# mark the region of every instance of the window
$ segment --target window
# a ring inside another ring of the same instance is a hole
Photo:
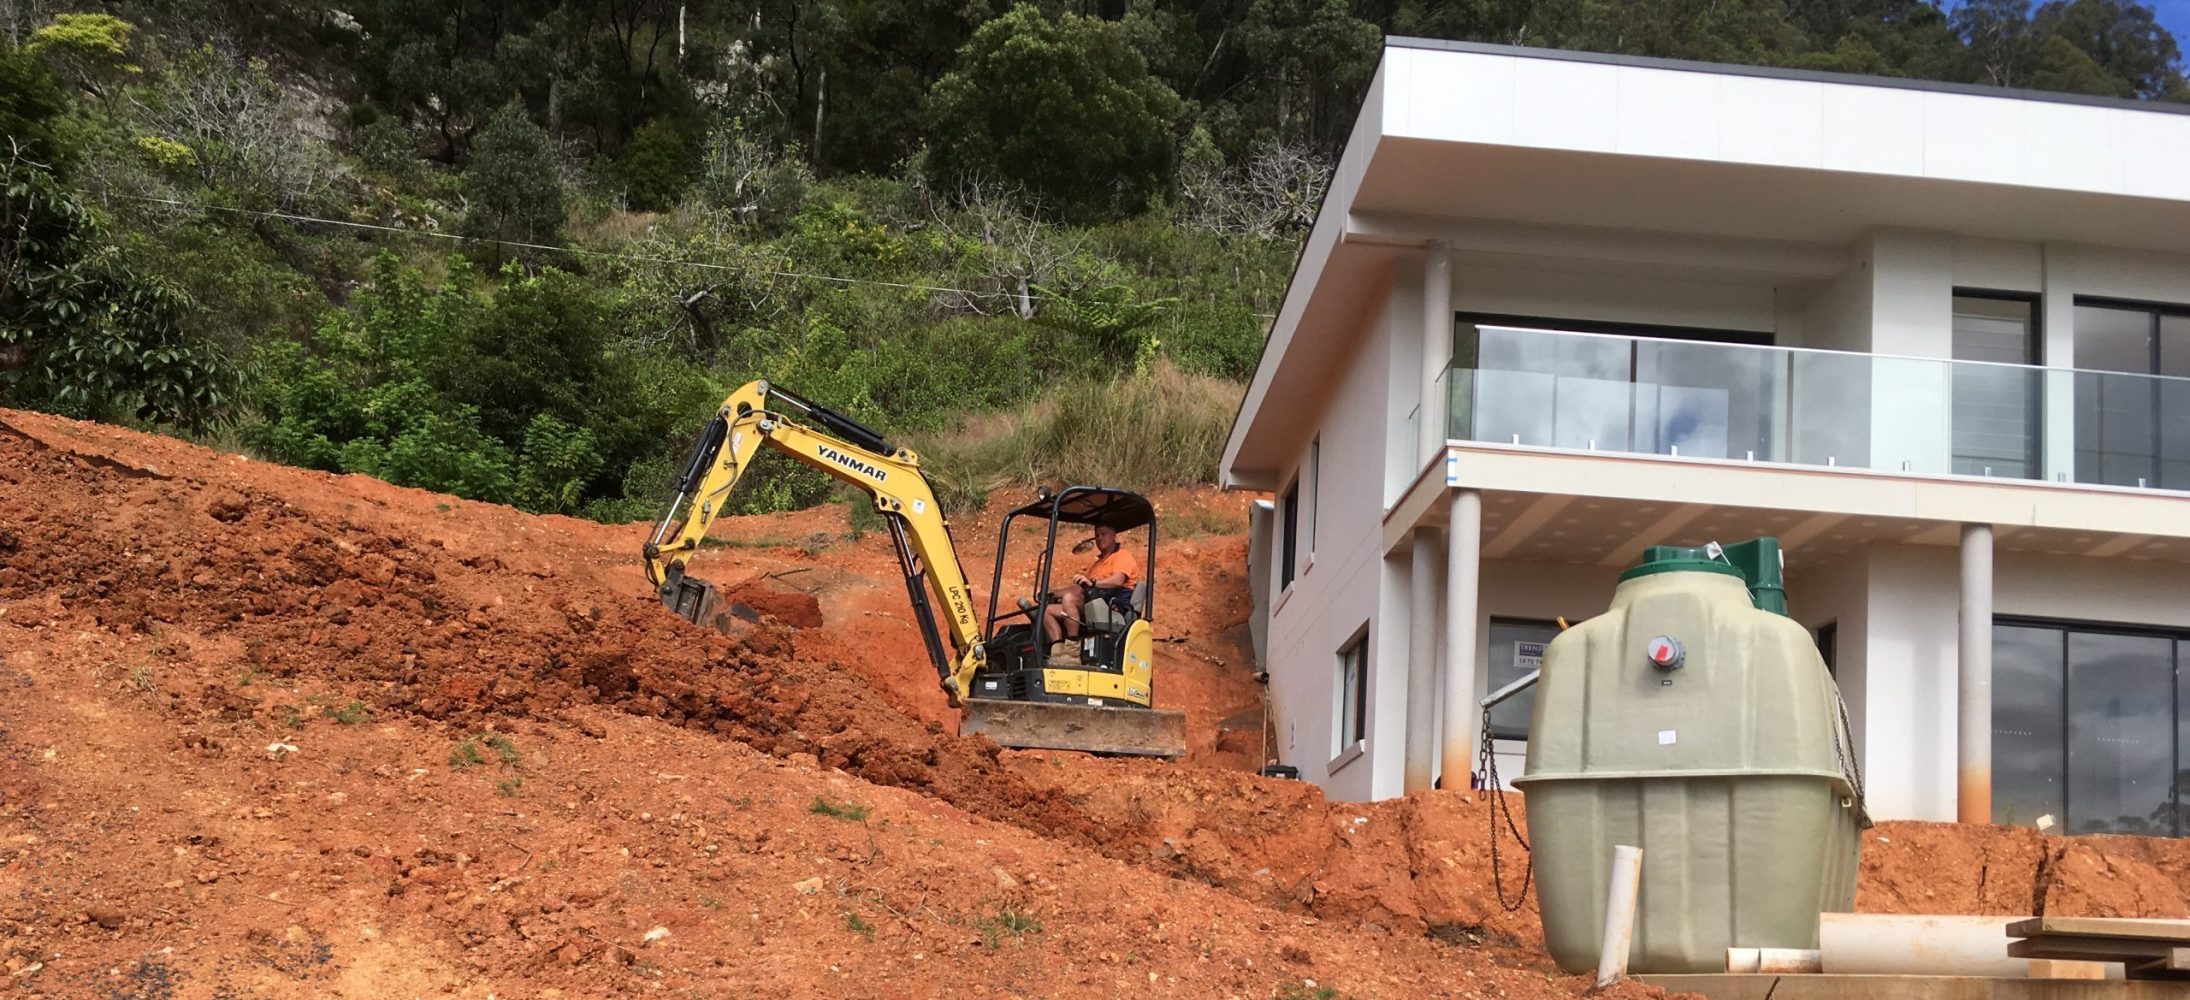
[[[2038,456],[2041,373],[2027,366],[2036,365],[2038,301],[2035,297],[1985,293],[1959,293],[1953,297],[1952,357],[1957,361],[1987,362],[1952,366],[1952,473],[1970,475],[1990,475],[2008,478],[2043,478]]]
[[[2075,309],[2075,394],[2076,478],[2078,482],[2190,489],[2190,381],[2180,377],[2190,375],[2190,308],[2078,302]]]
[[[1493,618],[1489,624],[1489,666],[1488,691],[1496,691],[1542,667],[1545,646],[1560,633],[1556,622],[1535,620]],[[1527,740],[1534,701],[1534,688],[1530,688],[1493,707],[1491,721],[1494,738]]]
[[[1308,521],[1305,549],[1311,563],[1316,549],[1316,530],[1320,513],[1320,437],[1311,441],[1306,466]]]
[[[1293,582],[1296,572],[1299,511],[1299,481],[1297,477],[1286,489],[1280,499],[1281,540],[1278,590],[1281,595]]]
[[[2068,623],[2001,620],[1994,627],[1993,739],[1994,743],[1994,822],[2028,824],[2050,815],[2057,831],[2073,835],[2104,833],[2171,836],[2190,834],[2190,816],[2185,815],[2184,739],[2190,728],[2183,706],[2190,698],[2190,634]]]
[[[1829,622],[1819,627],[1816,632],[1815,641],[1818,652],[1830,675],[1837,678],[1836,650],[1837,644],[1837,622]]]
[[[1333,758],[1341,757],[1359,748],[1366,738],[1367,722],[1368,662],[1368,632],[1365,626],[1337,653],[1334,697]]]

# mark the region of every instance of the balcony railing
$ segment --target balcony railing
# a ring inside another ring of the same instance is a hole
[[[1881,470],[2190,490],[2190,378],[1484,326],[1463,326],[1453,367],[1442,378],[1452,439],[1531,446]]]

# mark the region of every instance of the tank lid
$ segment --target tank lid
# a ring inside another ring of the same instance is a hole
[[[1743,578],[1743,574],[1738,568],[1712,554],[1711,549],[1660,545],[1646,547],[1641,563],[1620,574],[1621,581],[1658,574],[1673,572],[1706,572]]]
[[[1760,609],[1782,615],[1787,614],[1783,580],[1783,560],[1776,537],[1764,536],[1745,542],[1721,547],[1715,544],[1701,548],[1657,545],[1646,548],[1641,563],[1620,574],[1621,581],[1667,572],[1706,572],[1742,578],[1751,594],[1753,604]]]

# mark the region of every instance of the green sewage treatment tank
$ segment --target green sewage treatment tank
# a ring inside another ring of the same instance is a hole
[[[1817,948],[1820,912],[1852,909],[1861,825],[1860,778],[1836,687],[1807,631],[1784,615],[1777,541],[1765,538],[1721,549],[1650,548],[1641,564],[1622,574],[1608,611],[1560,634],[1546,649],[1536,694],[1524,776],[1513,783],[1524,792],[1545,941],[1557,964],[1572,973],[1596,968],[1613,848],[1624,844],[1642,848],[1641,886],[1629,969],[1639,973],[1723,973],[1728,947]]]

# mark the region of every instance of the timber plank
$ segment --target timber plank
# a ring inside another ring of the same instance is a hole
[[[2037,917],[2006,925],[2007,936],[2016,938],[2049,937],[2089,937],[2114,939],[2129,938],[2145,940],[2168,941],[2190,944],[2190,920],[2115,918]]]
[[[2144,962],[2167,959],[2174,948],[2166,942],[2085,938],[2048,938],[2017,939],[2008,943],[2008,956],[2019,958],[2070,959],[2091,961]]]
[[[2182,984],[2169,982],[2042,980],[1994,978],[1862,975],[1649,974],[1637,977],[1640,982],[1672,992],[1697,993],[1711,1000],[2182,1000]]]

